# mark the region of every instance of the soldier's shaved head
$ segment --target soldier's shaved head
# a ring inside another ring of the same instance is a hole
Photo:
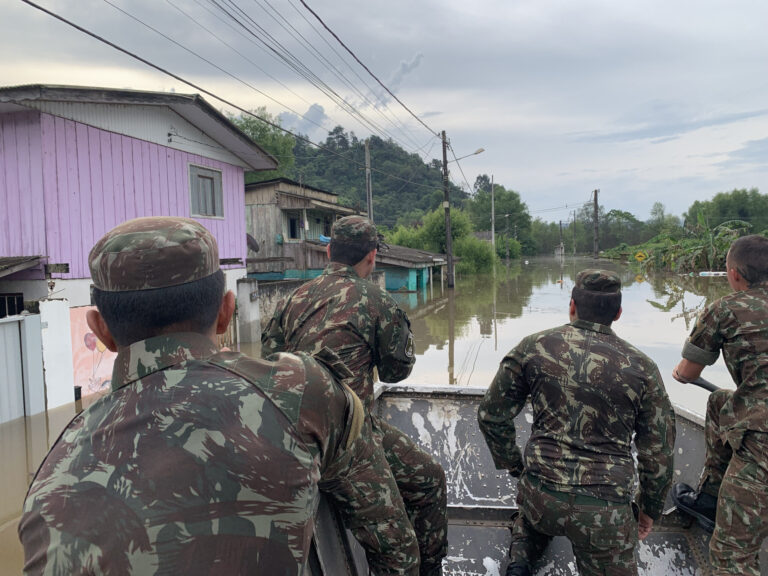
[[[728,252],[727,261],[730,267],[735,268],[750,286],[768,281],[768,238],[761,235],[749,235],[737,239],[733,242]]]

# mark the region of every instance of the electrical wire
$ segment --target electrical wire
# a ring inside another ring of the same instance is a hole
[[[364,117],[357,109],[352,106],[340,95],[313,72],[297,57],[284,47],[282,43],[242,9],[231,0],[208,0],[237,24],[242,27],[245,32],[251,35],[276,56],[281,61],[318,89],[343,110],[369,129],[387,138],[391,137],[374,122]],[[249,24],[248,26],[239,19],[235,12],[239,13]],[[222,4],[228,4],[232,8],[228,9]],[[257,35],[256,31],[262,34],[263,38]]]
[[[319,149],[343,158],[343,155],[325,146],[312,142],[309,138],[293,132],[234,103],[187,79],[156,64],[105,38],[30,0],[20,0],[24,3],[101,42],[126,55],[228,106],[260,121],[278,130]],[[376,168],[372,167],[371,171],[393,179],[408,183],[421,188],[434,189],[435,185],[414,182]],[[347,158],[347,160],[365,169],[363,163]]]
[[[376,112],[395,129],[401,131],[413,145],[418,145],[409,133],[402,129],[365,95],[353,82],[348,79],[344,73],[325,56],[284,16],[267,0],[260,0],[268,6],[275,15],[269,15],[292,35],[299,43],[303,44],[311,54],[335,76],[353,92],[357,94],[359,98]],[[346,62],[339,53],[317,29],[314,25],[294,4],[289,1],[289,4],[296,12],[339,59],[342,63],[346,64]],[[362,83],[367,85],[360,75],[353,68],[347,64],[348,67]],[[386,111],[389,108],[385,106]]]
[[[215,63],[183,45],[169,36],[137,17],[116,5],[110,0],[101,0],[105,3],[111,6],[118,11],[157,34],[183,50],[215,68],[228,76],[244,85],[259,94],[299,116],[304,117],[301,113],[284,104],[223,68]],[[323,126],[306,118],[322,130]]]
[[[337,35],[333,30],[331,30],[317,13],[312,10],[304,0],[299,0],[302,4],[357,62],[361,66],[373,77],[375,81],[406,110],[412,116],[431,133],[439,138],[438,132],[429,127],[426,123],[413,112],[385,85],[378,78]]]

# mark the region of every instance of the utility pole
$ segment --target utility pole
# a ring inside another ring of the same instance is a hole
[[[596,259],[598,258],[599,247],[598,234],[598,197],[599,189],[594,189],[594,214],[593,218],[594,224],[594,235],[593,254],[593,258]]]
[[[495,216],[494,193],[494,178],[492,174],[491,179],[491,238],[492,248],[495,256]]]
[[[573,227],[572,225],[573,231],[573,256],[576,256],[576,212],[574,209],[573,214]]]
[[[369,219],[373,224],[374,220],[373,212],[372,191],[371,166],[369,144],[369,139],[365,139],[365,157],[366,175],[365,179],[368,216]]]
[[[443,205],[445,212],[446,251],[447,255],[447,284],[448,288],[454,288],[454,266],[452,248],[451,225],[449,190],[448,170],[447,161],[447,143],[445,130],[442,132],[443,177],[444,197]]]
[[[506,256],[506,265],[509,269],[509,218],[510,214],[505,214],[506,227],[505,228],[505,234]]]
[[[563,224],[561,219],[559,222],[559,234],[560,240],[558,250],[558,255],[562,258],[564,255],[563,231]]]

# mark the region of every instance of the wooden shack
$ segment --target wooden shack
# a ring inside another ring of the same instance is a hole
[[[258,251],[249,251],[247,260],[249,276],[262,280],[305,279],[319,275],[327,263],[326,247],[333,222],[340,217],[358,213],[355,210],[339,205],[337,194],[302,184],[285,177],[262,182],[253,183],[245,185],[246,223],[247,232],[256,240]]]

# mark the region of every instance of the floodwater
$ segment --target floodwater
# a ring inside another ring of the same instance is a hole
[[[688,412],[704,415],[707,393],[697,387],[677,383],[670,375],[679,358],[683,343],[699,310],[709,302],[729,291],[725,278],[703,278],[674,275],[661,275],[650,278],[638,275],[626,266],[604,261],[545,258],[517,264],[508,270],[503,266],[492,276],[458,278],[454,290],[449,290],[436,281],[419,292],[393,294],[411,318],[417,359],[413,372],[405,383],[416,386],[459,386],[488,387],[503,356],[527,334],[566,323],[571,290],[578,270],[597,266],[617,270],[623,281],[623,315],[612,325],[615,332],[648,354],[658,365],[672,401]],[[0,425],[0,460],[3,464],[0,482],[0,575],[20,573],[23,558],[16,534],[16,527],[27,487],[48,449],[80,407],[72,404],[53,411]],[[734,387],[722,360],[706,369],[703,376],[721,387]],[[259,345],[244,346],[243,352],[258,355]],[[83,401],[86,405],[94,400],[87,396]]]
[[[436,283],[422,292],[393,294],[408,313],[415,339],[417,361],[407,383],[411,385],[488,387],[503,357],[526,335],[568,322],[568,306],[576,275],[581,269],[599,267],[613,269],[622,279],[622,316],[611,326],[615,333],[643,351],[657,363],[671,400],[688,411],[704,416],[708,393],[696,386],[680,384],[672,378],[671,372],[679,361],[683,344],[695,321],[696,315],[705,305],[730,291],[725,277],[694,277],[674,274],[646,277],[619,263],[581,259],[540,258],[517,264],[508,270],[503,266],[493,275],[458,278],[453,293]],[[721,357],[714,366],[706,368],[702,376],[720,387],[734,387]]]

